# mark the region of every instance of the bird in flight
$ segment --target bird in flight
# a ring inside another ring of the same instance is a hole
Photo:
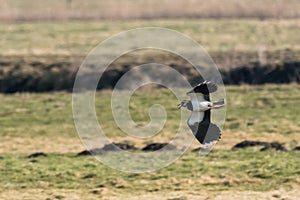
[[[205,81],[197,85],[191,91],[187,92],[191,99],[192,100],[184,100],[178,105],[178,109],[185,106],[188,110],[192,111],[191,115],[187,122],[188,126],[192,131],[197,140],[201,143],[204,149],[213,147],[221,137],[221,132],[218,126],[212,123],[211,122],[211,110],[220,108],[226,105],[224,99],[214,102],[210,101],[210,93],[217,91],[217,86],[209,81]]]

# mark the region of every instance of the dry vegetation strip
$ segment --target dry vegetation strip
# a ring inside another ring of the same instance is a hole
[[[58,54],[77,55],[86,55],[97,45],[104,40],[123,31],[136,28],[149,27],[159,27],[171,29],[178,31],[194,39],[206,49],[210,52],[237,52],[235,56],[239,58],[238,52],[259,52],[281,50],[288,48],[291,50],[299,50],[300,20],[267,20],[263,21],[257,20],[238,20],[234,19],[228,20],[186,20],[152,20],[148,21],[144,20],[136,21],[113,21],[85,22],[55,23],[51,22],[35,23],[14,23],[10,24],[4,23],[0,23],[0,55],[18,55],[22,54],[29,55],[35,54],[40,55]]]
[[[167,18],[262,18],[298,18],[300,15],[300,5],[298,0],[245,0],[241,1],[237,0],[229,0],[225,1],[219,0],[200,1],[190,0],[154,0],[150,1],[146,0],[112,0],[108,1],[100,0],[88,0],[84,1],[78,0],[44,0],[0,0],[0,20],[7,20],[11,21],[20,20],[59,20],[94,19],[144,19]]]

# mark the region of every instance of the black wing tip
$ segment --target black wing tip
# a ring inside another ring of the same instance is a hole
[[[216,91],[218,88],[216,84],[210,81],[209,81],[206,80],[201,83],[200,83],[193,88],[193,89],[186,93],[187,95],[193,93],[199,93],[208,94]],[[203,87],[204,86],[206,87]]]

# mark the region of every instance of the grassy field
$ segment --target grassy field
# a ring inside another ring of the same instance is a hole
[[[198,153],[191,151],[201,145],[195,140],[185,154],[169,166],[151,173],[133,174],[113,170],[89,156],[76,156],[85,149],[76,131],[72,114],[72,94],[66,92],[0,94],[0,200],[37,199],[57,200],[66,199],[105,199],[109,200],[130,199],[163,199],[167,200],[234,199],[300,199],[300,151],[292,150],[299,145],[300,122],[299,109],[300,89],[299,83],[289,85],[227,86],[226,119],[221,139],[210,154],[200,159]],[[0,0],[0,85],[13,84],[18,87],[27,81],[34,85],[38,85],[32,79],[43,77],[45,81],[40,85],[51,88],[47,83],[55,81],[59,86],[61,80],[66,80],[68,72],[58,76],[62,71],[75,72],[76,68],[93,48],[106,39],[125,30],[147,27],[162,27],[176,30],[196,40],[210,53],[220,67],[228,68],[256,63],[263,64],[274,64],[299,61],[300,51],[299,39],[300,31],[300,8],[299,0],[262,0],[249,1],[229,0],[224,3],[219,0],[201,1],[188,0],[184,1],[111,0],[107,1],[89,0],[85,1],[73,0],[58,1],[22,0]],[[112,92],[107,89],[96,93],[96,104],[97,116],[102,128],[112,142],[130,142],[140,149],[151,142],[169,142],[176,133],[180,119],[180,113],[176,108],[179,101],[168,89],[143,89],[137,91],[130,101],[130,113],[138,126],[146,125],[149,121],[148,109],[154,104],[161,104],[166,110],[168,118],[163,130],[151,138],[141,139],[126,136],[115,124],[109,105]],[[234,145],[245,140],[254,140],[264,142],[279,142],[286,148],[286,152],[273,150],[261,151],[258,147],[236,150],[231,149]],[[181,61],[163,55],[149,54],[139,55],[139,61],[156,58],[156,62],[166,61],[168,65],[175,64],[181,67]],[[119,69],[130,63],[137,64],[136,57],[127,56],[113,67]],[[34,152],[44,152],[48,156],[33,158],[26,157]],[[187,125],[184,129],[187,134],[191,134]],[[116,156],[114,152],[109,152],[109,156]]]
[[[229,131],[234,132],[238,131],[247,132],[254,134],[275,133],[281,135],[288,135],[300,132],[300,119],[298,113],[298,107],[296,105],[300,96],[299,89],[299,85],[270,85],[268,86],[243,86],[235,87],[231,86],[227,87],[227,114],[225,127],[225,131]],[[30,93],[7,95],[1,95],[2,108],[0,112],[1,128],[1,136],[21,136],[35,137],[39,136],[52,137],[60,136],[69,137],[77,137],[76,133],[74,129],[71,106],[72,97],[70,93],[59,93],[31,94]],[[176,130],[180,114],[176,108],[178,101],[175,97],[167,98],[172,94],[167,90],[162,91],[158,90],[155,95],[141,91],[132,99],[131,103],[133,119],[138,120],[137,122],[146,122],[149,120],[148,113],[148,109],[152,104],[159,103],[166,107],[168,118],[169,128],[166,132],[175,132]],[[97,110],[102,111],[97,113],[99,120],[105,122],[104,128],[112,137],[116,135],[118,131],[111,114],[111,109],[105,105],[110,104],[110,91],[104,91],[97,94],[98,100],[96,107]],[[144,104],[145,108],[140,109]]]
[[[0,114],[0,161],[0,199],[138,199],[142,198],[161,199],[233,199],[296,199],[299,195],[300,173],[299,169],[300,161],[298,151],[291,151],[299,141],[300,123],[298,102],[300,95],[299,85],[269,85],[265,86],[235,86],[226,87],[227,95],[227,116],[222,138],[213,151],[207,157],[200,159],[197,154],[190,151],[186,153],[173,164],[154,173],[136,174],[131,174],[115,171],[101,164],[91,157],[76,157],[76,154],[84,149],[75,130],[72,117],[71,102],[71,94],[63,92],[56,93],[34,94],[27,93],[10,95],[0,95],[2,107]],[[110,91],[103,91],[96,94],[96,108],[98,117],[105,131],[113,141],[129,141],[137,146],[141,147],[150,142],[168,142],[176,130],[180,115],[176,107],[178,100],[167,90],[154,90],[150,96],[149,91],[145,90],[138,91],[132,99],[130,111],[137,123],[144,124],[149,120],[147,109],[141,109],[142,105],[149,106],[155,103],[161,103],[165,108],[169,117],[166,126],[160,134],[147,140],[141,140],[121,136],[106,105],[110,102]],[[232,146],[245,139],[271,142],[275,141],[283,143],[289,152],[278,152],[271,150],[262,152],[255,148],[235,151],[231,150]],[[27,155],[39,151],[47,153],[47,157],[28,159]],[[200,147],[195,141],[190,149]]]
[[[293,51],[299,51],[298,35],[300,34],[300,20],[268,20],[264,21],[256,20],[233,20],[169,20],[139,21],[126,21],[78,22],[70,22],[66,23],[62,22],[24,23],[0,23],[0,30],[1,35],[0,42],[0,55],[49,55],[53,54],[58,55],[86,55],[97,45],[102,41],[122,31],[136,28],[149,27],[153,26],[167,28],[176,30],[193,38],[207,49],[210,53],[217,52],[243,52],[272,51],[280,51],[288,48]]]
[[[130,174],[113,170],[96,161],[93,157],[77,157],[76,153],[85,150],[75,129],[72,113],[72,94],[64,92],[0,94],[1,107],[0,114],[0,199],[10,200],[25,199],[156,199],[178,200],[195,199],[298,199],[300,188],[299,151],[292,150],[299,142],[300,122],[299,109],[300,86],[295,85],[227,86],[227,116],[221,140],[207,157],[200,159],[198,153],[191,152],[200,145],[195,141],[187,152],[173,164],[156,172],[140,174]],[[299,4],[298,0],[278,1],[242,1],[232,0],[225,5],[213,0],[201,7],[193,5],[198,2],[189,0],[185,8],[177,1],[170,6],[170,1],[162,0],[156,10],[157,2],[140,0],[134,3],[127,0],[117,1],[113,0],[105,7],[102,1],[81,1],[73,0],[48,2],[47,6],[36,0],[0,0],[0,67],[0,84],[6,84],[1,77],[10,77],[21,85],[19,77],[24,79],[52,74],[51,78],[57,82],[55,73],[72,65],[75,69],[87,54],[100,42],[121,31],[136,28],[156,26],[177,30],[191,37],[201,44],[216,58],[223,57],[217,63],[227,67],[250,63],[265,56],[269,64],[286,61],[298,61],[300,53],[299,38],[300,33]],[[96,104],[97,116],[105,133],[114,142],[128,141],[140,149],[150,142],[168,142],[176,133],[180,119],[180,113],[176,108],[178,101],[167,89],[157,89],[152,91],[141,89],[133,96],[130,103],[132,117],[138,125],[145,125],[149,122],[148,109],[152,104],[162,104],[166,110],[168,117],[165,127],[159,134],[144,140],[128,137],[116,126],[109,107],[111,91],[101,91],[96,94]],[[251,148],[235,151],[231,147],[244,140],[253,140],[282,143],[289,151],[281,152],[272,150],[262,151],[257,148]],[[199,20],[186,18],[231,18],[235,16],[257,19],[245,19]],[[29,159],[25,157],[34,152],[44,152],[48,156]],[[100,19],[113,19],[115,20],[91,21],[76,21],[76,19]],[[171,63],[170,58],[162,57],[155,61],[167,60]],[[126,18],[135,19],[131,21],[118,20]],[[185,131],[190,135],[190,130],[186,126]],[[266,20],[258,20],[257,18],[273,18]],[[177,17],[182,19],[175,20],[168,17]],[[147,22],[145,18],[156,18]],[[98,8],[102,8],[101,18]],[[24,19],[27,23],[19,23]],[[251,59],[246,56],[251,54]],[[144,13],[140,8],[144,7]]]

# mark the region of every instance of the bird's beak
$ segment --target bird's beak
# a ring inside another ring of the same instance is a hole
[[[181,104],[178,104],[177,108],[179,109],[183,106]]]

